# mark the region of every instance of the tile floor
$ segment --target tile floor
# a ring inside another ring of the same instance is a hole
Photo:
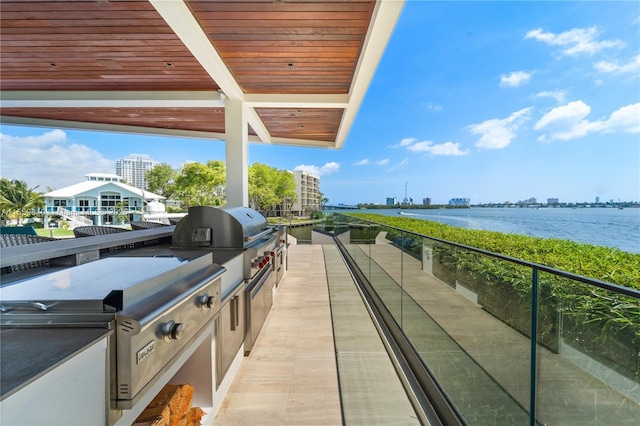
[[[292,245],[289,249],[289,268],[275,295],[273,307],[249,356],[244,358],[215,419],[215,425],[388,425],[419,424],[372,323],[349,274],[335,247],[330,245]]]

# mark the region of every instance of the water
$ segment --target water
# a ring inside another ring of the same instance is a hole
[[[402,216],[434,221],[462,228],[487,230],[546,238],[553,238],[618,248],[627,252],[640,253],[640,208],[629,208],[621,210],[614,208],[539,208],[471,208],[469,209],[430,209],[402,210]],[[398,216],[399,209],[366,209],[359,212],[393,216]]]

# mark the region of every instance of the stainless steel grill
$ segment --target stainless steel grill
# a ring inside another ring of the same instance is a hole
[[[272,305],[273,288],[282,273],[282,249],[284,242],[284,226],[269,226],[263,215],[252,209],[244,207],[223,207],[197,206],[190,208],[188,214],[176,226],[173,237],[172,248],[177,249],[203,249],[208,250],[241,249],[243,253],[243,278],[246,283],[245,308],[246,327],[245,342],[245,353],[250,351]]]
[[[112,398],[117,409],[130,409],[143,397],[175,359],[204,328],[213,321],[221,302],[221,275],[225,272],[225,268],[212,262],[211,253],[194,258],[164,257],[111,257],[44,275],[3,287],[0,302],[0,322],[3,327],[100,327],[115,330],[116,368],[112,373]]]

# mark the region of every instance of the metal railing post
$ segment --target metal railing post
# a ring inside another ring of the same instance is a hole
[[[536,426],[536,401],[537,369],[537,332],[538,300],[538,272],[537,268],[532,268],[532,292],[531,315],[531,343],[530,366],[530,426]]]

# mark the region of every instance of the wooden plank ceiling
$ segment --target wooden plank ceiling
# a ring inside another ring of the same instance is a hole
[[[2,122],[9,123],[168,134],[225,139],[225,99],[240,99],[249,109],[249,132],[251,141],[314,146],[341,147],[346,135],[400,12],[402,2],[379,2],[368,0],[318,1],[98,0],[52,1],[2,1],[0,5],[0,79]]]

